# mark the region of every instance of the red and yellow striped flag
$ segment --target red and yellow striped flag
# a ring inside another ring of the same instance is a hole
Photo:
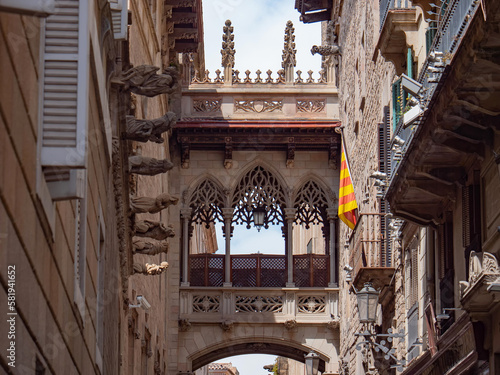
[[[355,227],[357,219],[357,208],[358,208],[351,179],[348,162],[346,155],[344,142],[342,142],[341,165],[339,191],[339,198],[338,215],[341,220],[352,229]]]

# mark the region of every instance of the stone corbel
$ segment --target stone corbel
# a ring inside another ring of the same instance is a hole
[[[287,154],[286,167],[288,168],[292,168],[294,167],[295,151],[296,147],[294,142],[294,138],[293,137],[289,137],[289,142],[287,146]]]
[[[293,319],[291,319],[284,322],[285,329],[286,328],[289,332],[297,327],[297,321]]]
[[[329,155],[328,153],[329,168],[334,169],[336,170],[338,167],[338,144],[336,143],[331,143],[329,146]]]
[[[181,144],[181,168],[184,169],[188,169],[190,166],[190,145],[186,138],[185,140],[183,137]]]
[[[234,325],[235,324],[231,321],[223,321],[220,325],[221,329],[226,332],[228,332],[232,330]]]
[[[232,138],[230,137],[226,137],[225,142],[224,162],[224,165],[225,169],[231,169],[233,164],[232,157],[233,146],[232,145]]]
[[[190,330],[192,325],[190,321],[187,319],[179,319],[178,323],[179,327],[179,330],[182,332],[186,332]]]

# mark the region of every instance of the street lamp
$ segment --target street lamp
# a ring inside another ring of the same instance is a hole
[[[261,229],[264,225],[265,221],[266,211],[265,207],[259,205],[253,209],[253,218],[254,224],[258,231],[260,232]]]
[[[320,358],[318,354],[312,351],[306,355],[305,356],[305,363],[306,375],[317,375],[318,371],[319,364]]]
[[[372,285],[372,283],[367,282],[361,290],[356,293],[358,304],[358,309],[361,323],[375,323],[378,301],[379,293]]]

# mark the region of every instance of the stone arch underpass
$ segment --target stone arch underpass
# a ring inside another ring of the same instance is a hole
[[[260,318],[256,316],[244,322],[225,322],[218,324],[190,324],[188,328],[184,327],[179,334],[179,368],[183,371],[193,371],[212,362],[231,356],[246,354],[269,354],[286,357],[297,361],[304,362],[304,356],[311,351],[316,352],[320,357],[319,371],[323,373],[338,374],[339,332],[337,322],[300,324],[293,320],[286,321],[282,323],[263,324]]]

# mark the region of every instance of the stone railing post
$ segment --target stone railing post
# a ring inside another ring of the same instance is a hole
[[[190,284],[188,279],[189,247],[189,223],[191,218],[192,208],[185,208],[180,210],[183,231],[182,236],[183,234],[182,253],[182,265],[183,263],[182,272],[182,279],[181,286],[189,286]]]
[[[330,266],[330,276],[329,287],[338,287],[338,283],[336,282],[338,269],[336,251],[337,246],[336,245],[336,229],[337,225],[336,225],[338,217],[336,208],[328,208],[327,211],[327,218],[330,226],[329,230],[330,234],[329,239],[329,244]]]
[[[295,287],[295,284],[293,280],[293,270],[294,266],[293,259],[293,223],[295,219],[296,212],[296,208],[284,208],[287,234],[286,248],[287,262],[287,278],[286,287]]]
[[[233,208],[224,208],[222,209],[224,221],[225,250],[225,275],[223,287],[232,287],[231,278],[231,256],[230,252],[231,240],[232,230],[231,232],[231,227],[233,216]]]
[[[284,69],[285,77],[285,84],[294,84],[294,68],[296,65],[296,52],[294,38],[295,40],[293,23],[291,21],[287,21],[285,30],[284,43],[284,47],[282,57],[282,68]]]

